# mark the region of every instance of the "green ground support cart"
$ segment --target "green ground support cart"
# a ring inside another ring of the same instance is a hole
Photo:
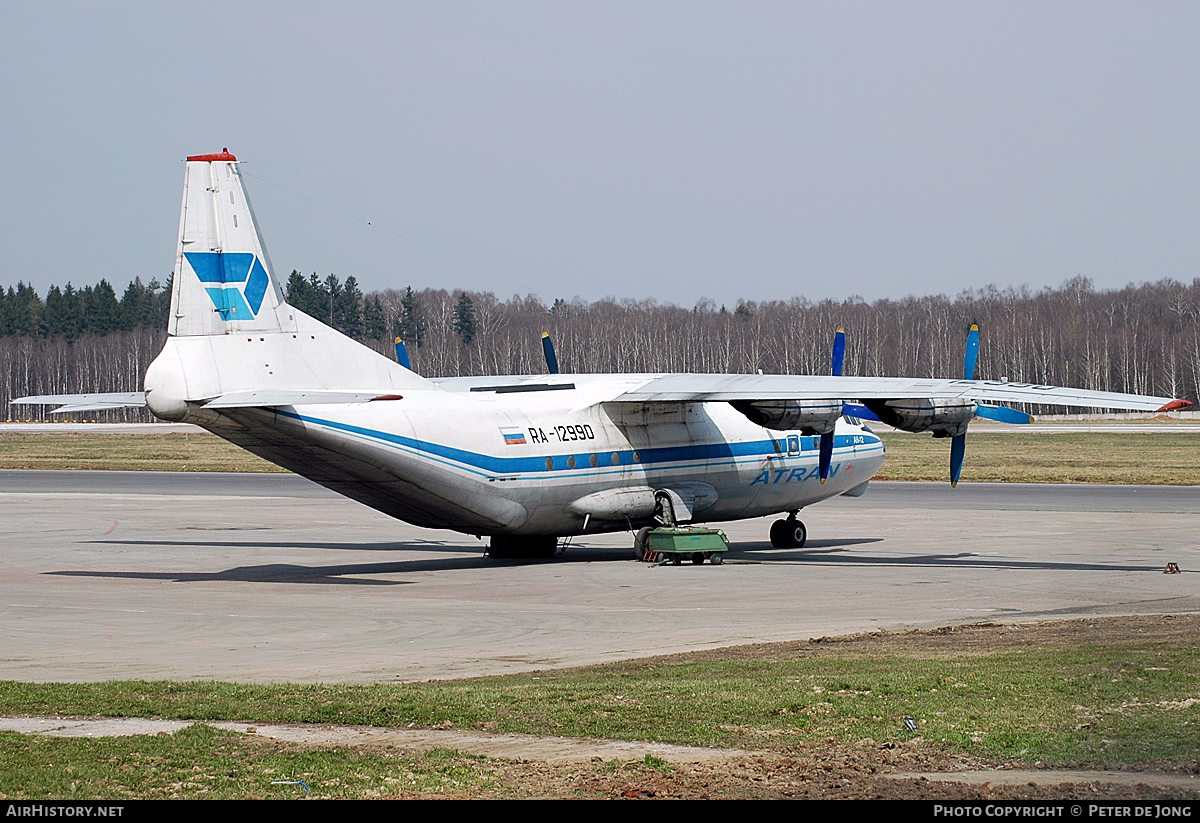
[[[714,565],[722,564],[723,553],[729,548],[727,538],[721,530],[700,527],[663,527],[650,530],[647,536],[646,561],[660,565],[667,563],[679,565],[688,558],[695,564],[702,564],[706,558]]]

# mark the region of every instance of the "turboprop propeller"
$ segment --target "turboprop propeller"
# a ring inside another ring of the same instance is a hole
[[[834,432],[830,431],[820,434],[819,449],[819,479],[821,484],[825,483],[828,478],[834,444]],[[840,326],[836,330],[831,359],[831,375],[836,376],[841,376],[844,362],[845,344],[846,337],[844,327]]]
[[[552,340],[548,332],[543,332],[542,337],[542,343],[544,355],[549,374],[557,374],[560,372],[555,350]]]
[[[395,339],[395,349],[397,361],[400,365],[407,369],[412,370],[411,364],[407,350],[402,338],[398,336]]]
[[[972,416],[1013,424],[1026,424],[1033,421],[1032,416],[1022,411],[1003,406],[978,404]],[[964,379],[973,380],[977,362],[980,341],[978,324],[971,324],[964,353],[963,369]],[[950,478],[952,487],[957,485],[965,455],[966,432],[964,427],[963,432],[952,437],[950,460]],[[845,329],[839,325],[835,337],[831,362],[833,376],[841,376],[844,359],[845,345]],[[843,403],[843,414],[865,420],[880,421],[880,417],[872,409],[860,404]],[[820,473],[823,481],[827,475],[832,449],[832,436],[822,435]],[[909,429],[898,420],[889,419],[888,423],[907,430],[921,431],[926,429]],[[830,456],[826,457],[827,447]]]
[[[975,416],[1012,424],[1027,424],[1033,421],[1032,416],[1019,410],[1001,406],[981,405],[976,406]],[[979,349],[979,326],[973,323],[969,331],[964,356],[964,380],[973,380]],[[956,487],[960,476],[965,453],[966,431],[952,438],[950,461],[950,479],[952,487]]]

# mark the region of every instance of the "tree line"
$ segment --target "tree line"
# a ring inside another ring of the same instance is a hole
[[[442,376],[545,372],[539,335],[551,332],[563,372],[702,372],[828,374],[831,341],[837,325],[846,326],[845,375],[960,377],[967,328],[977,322],[983,332],[976,377],[1178,397],[1194,393],[1200,382],[1200,277],[1188,284],[1170,279],[1099,291],[1083,276],[1046,289],[984,287],[959,294],[883,299],[740,301],[730,309],[703,299],[690,308],[646,300],[555,301],[548,305],[534,295],[501,300],[493,293],[408,288],[363,294],[355,279],[292,273],[284,288],[289,303],[392,358],[394,336],[404,338],[414,370],[426,376]],[[72,313],[64,313],[67,290],[52,288],[44,301],[27,284],[8,289],[0,303],[0,403],[23,394],[137,390],[165,335],[170,289],[134,280],[119,301],[108,283],[72,291]],[[117,419],[149,419],[144,412],[114,412]]]
[[[165,328],[169,311],[171,277],[163,285],[153,278],[147,285],[137,278],[130,282],[119,301],[113,287],[103,278],[94,286],[89,285],[77,291],[69,281],[65,287],[51,286],[43,300],[32,286],[23,282],[0,291],[0,336],[61,337],[71,340],[87,335],[98,336],[141,328]]]

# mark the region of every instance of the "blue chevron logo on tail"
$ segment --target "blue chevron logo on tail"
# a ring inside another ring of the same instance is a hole
[[[205,288],[217,311],[223,320],[252,319],[257,315],[269,284],[269,278],[262,263],[252,252],[185,252],[184,256]]]

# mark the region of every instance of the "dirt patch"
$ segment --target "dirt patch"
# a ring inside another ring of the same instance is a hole
[[[1079,797],[1137,800],[1200,798],[1200,775],[1182,773],[1051,771],[1026,770],[1021,764],[992,762],[946,753],[943,747],[919,737],[887,742],[864,740],[849,743],[832,739],[797,744],[770,753],[634,742],[501,734],[452,729],[386,728],[332,725],[216,723],[212,724],[256,736],[264,745],[282,748],[352,748],[363,751],[450,749],[491,758],[485,766],[493,775],[492,787],[473,797],[934,799],[1039,800]],[[876,650],[931,657],[959,657],[1021,647],[1116,642],[1133,638],[1174,640],[1191,644],[1200,632],[1200,614],[1098,618],[1012,625],[982,624],[898,633],[883,632],[700,652],[636,661],[639,666],[713,658],[784,659],[821,655],[861,656]],[[30,733],[84,736],[169,733],[185,723],[139,719],[7,718],[0,727]]]

